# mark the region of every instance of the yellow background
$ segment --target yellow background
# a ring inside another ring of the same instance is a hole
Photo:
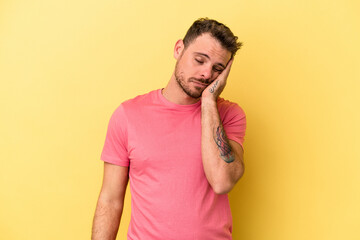
[[[234,62],[227,87],[222,96],[238,103],[246,111],[248,123],[245,144],[245,174],[230,195],[234,225],[233,235],[235,240],[356,240],[360,239],[360,113],[360,57],[360,1],[327,0],[297,1],[282,0],[220,1],[154,1],[108,0],[104,1],[84,0],[73,1],[3,0],[0,4],[0,147],[0,239],[32,240],[89,239],[94,211],[101,184],[103,163],[99,160],[110,115],[121,102],[137,95],[165,86],[174,68],[173,47],[177,39],[181,38],[195,19],[205,16],[216,19],[228,25],[244,44]],[[125,239],[130,213],[130,194],[127,195],[118,239]]]

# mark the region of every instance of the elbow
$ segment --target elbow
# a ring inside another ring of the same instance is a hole
[[[226,194],[230,192],[233,188],[235,184],[235,182],[226,181],[226,182],[219,183],[215,184],[211,184],[211,186],[214,192],[219,195],[222,194]]]
[[[227,194],[228,193],[231,191],[232,187],[218,186],[214,187],[212,187],[213,191],[217,194],[219,195],[223,194]]]
[[[234,187],[238,181],[243,175],[244,172],[243,169],[237,175],[237,176],[232,179],[223,180],[216,183],[214,182],[210,184],[213,190],[216,194],[228,194]]]

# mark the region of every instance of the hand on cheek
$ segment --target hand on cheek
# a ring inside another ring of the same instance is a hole
[[[233,58],[232,60],[231,58],[226,67],[212,83],[203,91],[202,96],[202,101],[211,100],[216,101],[218,97],[221,93],[225,87],[226,85],[227,78],[229,74],[231,67],[231,66],[233,62]]]

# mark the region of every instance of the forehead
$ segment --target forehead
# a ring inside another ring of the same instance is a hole
[[[190,54],[194,54],[195,55],[198,53],[205,54],[209,56],[211,61],[212,60],[213,60],[217,62],[227,63],[231,56],[231,52],[222,46],[220,42],[209,34],[202,34],[189,44],[188,49],[187,49]]]

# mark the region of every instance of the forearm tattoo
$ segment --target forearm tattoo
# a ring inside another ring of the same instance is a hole
[[[222,126],[220,124],[217,128],[215,133],[214,134],[214,140],[220,152],[220,156],[226,163],[230,163],[234,161],[235,159],[235,157],[232,150],[227,138],[224,130]]]
[[[214,84],[209,90],[211,93],[214,93],[216,87],[217,87],[219,80],[217,80]]]

